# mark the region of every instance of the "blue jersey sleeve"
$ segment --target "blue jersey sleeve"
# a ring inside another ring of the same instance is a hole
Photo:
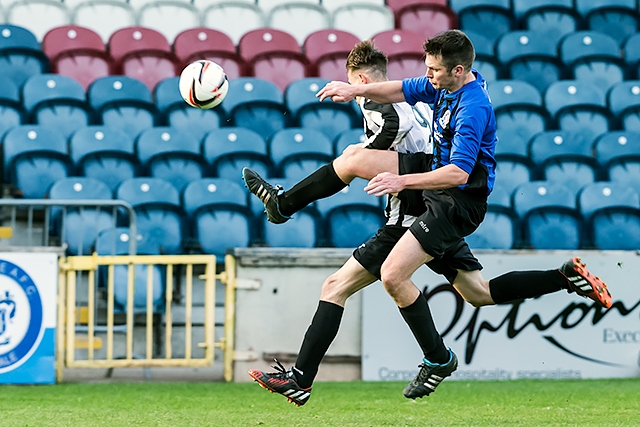
[[[470,174],[478,160],[485,129],[489,120],[489,112],[487,108],[465,108],[463,107],[459,109],[454,125],[454,132],[450,156],[450,163],[455,165]]]
[[[434,103],[437,91],[433,87],[426,76],[419,77],[407,78],[402,80],[402,88],[405,99],[408,104],[414,105],[418,102],[422,102],[431,105]]]

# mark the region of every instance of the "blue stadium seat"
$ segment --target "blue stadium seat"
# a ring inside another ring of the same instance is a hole
[[[568,10],[572,10],[574,6],[574,0],[512,0],[512,8],[513,12],[517,18],[521,18],[527,14],[534,10],[539,10],[561,8]]]
[[[599,182],[585,186],[578,195],[578,206],[586,222],[588,235],[594,248],[602,250],[638,250],[640,246],[640,196],[635,186],[616,182]]]
[[[627,72],[628,78],[636,79],[640,78],[639,72],[640,64],[640,33],[636,33],[628,37],[624,43],[623,41],[622,48],[624,61],[627,66]]]
[[[100,255],[129,255],[129,242],[131,238],[128,228],[119,227],[106,229],[99,234],[96,240],[96,252]],[[126,311],[128,300],[128,288],[129,266],[123,265],[115,265],[113,273],[114,293],[114,312],[121,313]],[[145,312],[147,305],[147,293],[148,265],[137,265],[134,269],[134,295],[133,302],[134,312]],[[154,313],[164,310],[165,303],[166,267],[154,265],[151,288],[152,292],[151,298]],[[142,255],[159,255],[157,244],[149,241],[148,236],[143,232],[138,232],[136,253]],[[107,268],[103,266],[98,268],[98,286],[107,290]]]
[[[138,137],[136,143],[136,150],[140,164],[145,168],[148,175],[168,181],[180,192],[185,185],[192,181],[203,177],[207,168],[204,158],[201,153],[201,146],[200,141],[172,127],[155,127],[143,131]]]
[[[303,128],[288,128],[277,132],[273,135],[268,144],[271,159],[277,170],[278,176],[281,176],[294,179],[302,179],[314,171],[319,167],[333,160],[333,148],[332,141],[327,138],[324,134],[316,130]]]
[[[162,117],[162,121],[167,125],[186,133],[190,133],[198,140],[202,140],[207,132],[220,127],[224,124],[225,114],[222,107],[207,109],[202,109],[194,108],[188,105],[181,96],[178,88],[179,77],[172,77],[162,81],[155,87],[154,96],[156,106]]]
[[[277,131],[289,126],[291,122],[290,116],[284,104],[283,94],[275,84],[268,81],[252,77],[243,77],[230,81],[228,94],[221,105],[228,114],[230,126],[241,126],[254,131],[266,139]]]
[[[22,88],[23,102],[25,108],[30,114],[32,122],[57,129],[67,140],[76,130],[94,123],[94,113],[86,101],[85,91],[77,81],[69,77],[55,74],[43,74],[31,77],[24,84]]]
[[[623,81],[625,77],[625,65],[622,59],[618,42],[607,34],[603,34],[593,31],[577,31],[566,36],[559,44],[558,48],[561,59],[568,69],[573,79],[587,82],[598,87],[605,92],[614,84]]]
[[[612,85],[607,95],[607,104],[611,112],[614,114],[622,128],[631,131],[640,131],[640,80],[629,80]]]
[[[465,30],[465,34],[469,37],[473,44],[476,52],[476,57],[473,63],[473,67],[477,69],[487,82],[493,83],[501,78],[503,74],[502,65],[496,58],[494,46],[495,42],[493,38],[489,38],[483,34],[478,33],[470,30]]]
[[[573,191],[567,186],[561,183],[554,183],[542,181],[534,181],[522,184],[515,189],[513,195],[513,207],[521,222],[523,235],[523,246],[534,249],[577,249],[582,246],[584,233],[581,215],[577,209],[576,197],[577,189]]]
[[[505,78],[523,80],[536,87],[541,94],[548,86],[564,77],[563,66],[557,55],[555,43],[550,43],[540,34],[534,31],[513,31],[505,34],[498,39],[495,46],[497,59],[504,65],[507,77]]]
[[[330,197],[318,200],[315,205],[319,213],[324,220],[324,225],[326,244],[330,246],[341,247],[356,247],[370,238],[383,226],[385,220],[381,202],[378,198],[369,195],[364,191],[367,181],[360,179],[356,179],[347,187],[338,193]]]
[[[346,147],[353,144],[363,143],[366,139],[366,135],[364,133],[362,129],[350,129],[341,133],[335,138],[333,142],[334,148],[334,156],[336,157],[340,156]]]
[[[621,43],[630,36],[638,32],[640,28],[640,18],[635,0],[576,0],[576,10],[584,17],[586,27],[590,30],[610,35]]]
[[[531,160],[538,169],[540,178],[547,181],[561,183],[575,188],[579,188],[588,183],[594,182],[599,178],[596,166],[596,160],[592,155],[593,138],[588,138],[586,134],[564,131],[548,131],[536,135],[529,144],[529,156]]]
[[[185,188],[182,196],[184,208],[189,218],[193,232],[193,237],[200,250],[206,253],[214,254],[217,258],[218,262],[222,262],[226,249],[236,247],[248,247],[255,237],[254,218],[247,204],[246,193],[238,183],[224,178],[206,178],[191,182]]]
[[[498,159],[496,163],[496,176],[495,185],[503,188],[505,192],[511,194],[518,185],[534,180],[536,176],[534,174],[532,166],[529,162],[521,161],[515,159]]]
[[[606,98],[604,93],[599,87],[595,87],[588,82],[576,80],[563,80],[552,84],[543,95],[546,108],[554,118],[559,129],[574,132],[585,133],[588,138],[611,130],[613,117],[606,105]]]
[[[264,177],[272,176],[272,163],[267,150],[267,144],[264,138],[254,131],[241,127],[225,127],[208,132],[203,142],[202,147],[204,159],[210,166],[210,171],[212,176],[229,179],[243,185],[241,170],[245,167],[249,167]]]
[[[361,120],[352,103],[335,103],[330,100],[320,102],[315,95],[329,80],[318,78],[305,78],[291,83],[284,92],[285,105],[294,117],[296,126],[320,131],[332,140],[342,132],[361,125]]]
[[[129,135],[134,138],[141,132],[156,125],[157,110],[152,101],[152,96],[150,91],[142,82],[126,76],[108,76],[95,80],[88,89],[88,101],[104,125],[121,129]]]
[[[14,127],[5,134],[3,146],[5,182],[14,184],[20,190],[25,198],[43,198],[48,192],[50,186],[58,180],[70,175],[72,171],[72,164],[68,154],[67,144],[62,134],[53,129],[37,125],[25,125]]]
[[[498,185],[493,190],[488,199],[487,212],[483,221],[477,229],[470,235],[465,238],[469,246],[474,249],[513,249],[518,243],[516,239],[518,227],[517,219],[511,207],[511,193],[506,187]]]
[[[534,30],[549,43],[556,44],[565,36],[581,29],[582,18],[573,8],[568,8],[565,6],[546,6],[544,7],[531,9],[522,16],[521,21],[522,27],[529,30]]]
[[[148,237],[149,244],[156,244],[162,254],[177,254],[182,252],[182,245],[185,234],[184,213],[181,206],[179,194],[176,188],[168,182],[158,178],[148,177],[129,178],[122,182],[116,190],[115,198],[130,203],[136,212],[138,231]]]
[[[113,192],[122,181],[138,175],[140,167],[134,149],[134,138],[130,136],[121,130],[106,126],[89,126],[75,132],[69,140],[69,149],[72,161],[75,165],[77,174],[97,179],[105,183]]]
[[[0,24],[0,75],[10,78],[19,88],[29,77],[48,72],[49,70],[49,63],[48,59],[43,52],[39,43],[35,35],[27,29],[19,26],[8,24]]]
[[[18,87],[12,80],[7,77],[0,75],[0,138],[4,135],[6,131],[25,122],[26,116],[20,96],[20,92]]]
[[[52,210],[52,223],[57,234],[61,236],[63,242],[67,244],[67,254],[72,255],[89,255],[94,248],[96,237],[103,230],[116,226],[116,212],[111,208],[79,207],[77,208],[69,208]],[[94,178],[82,177],[69,177],[56,181],[49,190],[49,198],[53,200],[112,200],[112,191],[104,183]]]
[[[640,132],[624,131],[613,131],[602,135],[594,142],[594,155],[600,164],[603,173],[609,180],[622,183],[629,185],[637,185],[640,179]]]
[[[480,34],[493,42],[501,36],[517,27],[517,23],[511,9],[510,0],[485,0],[481,1],[467,0],[450,0],[450,6],[458,15],[459,28],[466,32],[471,31]]]

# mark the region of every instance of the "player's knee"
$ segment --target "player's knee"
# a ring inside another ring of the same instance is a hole
[[[339,164],[342,169],[346,172],[353,172],[357,169],[358,165],[359,159],[360,154],[363,148],[357,145],[349,145],[343,152],[334,162]]]
[[[344,285],[344,284],[339,278],[337,274],[332,274],[325,280],[322,286],[321,295],[321,299],[325,301],[329,301],[338,304],[343,304],[350,295],[349,291]]]
[[[392,265],[385,262],[381,268],[381,280],[386,291],[392,296],[397,293],[399,288],[401,287],[404,282],[405,278],[401,270],[396,268]]]

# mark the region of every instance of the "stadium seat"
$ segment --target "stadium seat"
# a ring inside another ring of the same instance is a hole
[[[226,116],[222,107],[209,109],[202,109],[194,108],[186,104],[179,91],[179,77],[171,77],[160,82],[156,87],[154,93],[155,104],[162,117],[162,121],[167,125],[179,130],[184,133],[191,134],[193,138],[199,141],[203,139],[206,133],[223,125]]]
[[[69,152],[78,175],[93,178],[103,182],[109,187],[113,193],[119,184],[126,179],[131,178],[139,174],[139,165],[134,150],[134,138],[119,129],[105,126],[89,126],[79,130],[72,135],[69,141]]]
[[[337,247],[348,247],[355,248],[376,234],[377,230],[383,225],[385,220],[381,203],[379,199],[364,192],[367,181],[360,179],[355,179],[350,185],[331,197],[316,201],[316,207],[323,219],[326,241],[326,245]]]
[[[49,71],[49,61],[41,49],[40,45],[34,34],[25,28],[19,26],[8,24],[0,24],[0,75],[10,78],[19,89],[29,77],[40,74],[45,73]]]
[[[635,33],[637,34],[632,35],[623,43],[622,47],[623,53],[623,57],[627,66],[627,74],[629,78],[640,78],[639,72],[640,64],[640,33]]]
[[[511,9],[510,0],[484,0],[480,2],[473,0],[452,0],[449,5],[458,15],[459,28],[466,33],[471,32],[479,34],[494,43],[499,37],[508,32],[517,28],[517,23]]]
[[[512,31],[505,34],[498,39],[495,46],[497,59],[503,64],[507,77],[505,78],[523,80],[536,87],[542,93],[551,84],[563,78],[563,66],[557,55],[555,43],[550,43],[534,31]]]
[[[496,164],[496,172],[495,185],[501,187],[505,193],[511,194],[518,185],[534,180],[535,176],[533,168],[528,161],[513,159],[497,159]]]
[[[515,189],[513,195],[513,207],[521,222],[523,235],[523,247],[534,249],[578,249],[582,246],[584,231],[581,216],[577,208],[576,198],[578,188],[573,190],[562,183],[553,183],[542,181],[533,181],[522,184]]]
[[[210,166],[211,175],[237,182],[239,184],[244,185],[241,172],[244,167],[248,167],[254,170],[264,177],[272,176],[272,163],[267,150],[267,143],[261,135],[249,129],[242,127],[224,127],[209,132],[203,141],[202,148],[204,159]]]
[[[625,77],[625,67],[620,54],[620,49],[616,40],[606,34],[602,34],[594,31],[579,31],[568,35],[560,41],[559,48],[560,56],[574,79],[588,82],[606,92],[613,84],[623,81]]]
[[[365,3],[347,3],[335,9],[332,14],[333,28],[349,32],[353,34],[361,40],[370,39],[373,35],[382,31],[389,30],[394,28],[394,16],[390,9],[384,6]]]
[[[356,3],[373,5],[374,6],[384,6],[387,2],[384,0],[325,0],[321,1],[322,6],[330,12],[332,12],[339,7],[343,6],[346,4]],[[424,2],[424,0],[419,1]]]
[[[512,0],[512,9],[516,18],[520,19],[527,13],[533,10],[556,9],[556,8],[561,9],[572,10],[574,5],[573,4],[574,0]]]
[[[314,171],[321,166],[333,160],[333,148],[332,141],[319,131],[313,129],[299,128],[287,128],[279,131],[273,134],[268,143],[269,153],[276,170],[276,174],[287,178],[300,180]]]
[[[547,6],[530,9],[520,18],[522,28],[534,31],[551,44],[557,44],[564,36],[575,32],[581,29],[581,17],[573,8],[565,6],[560,5],[556,6]]]
[[[364,133],[362,129],[351,129],[342,132],[335,138],[333,142],[334,150],[334,156],[336,157],[340,156],[347,147],[348,146],[353,144],[364,143],[366,139],[366,135]]]
[[[188,2],[177,0],[155,0],[142,6],[138,10],[138,25],[158,31],[172,44],[178,34],[186,30],[200,26],[201,22],[198,9]]]
[[[505,188],[501,186],[494,186],[493,190],[488,199],[487,204],[487,212],[484,219],[477,229],[470,235],[464,239],[472,249],[513,249],[518,243],[515,237],[519,234],[517,231],[519,226],[511,205],[511,193]]]
[[[21,0],[13,2],[9,5],[6,11],[6,20],[10,23],[27,29],[33,33],[40,42],[46,33],[53,28],[67,25],[71,23],[70,11],[64,3],[52,0]]]
[[[137,20],[136,13],[131,5],[126,2],[118,0],[83,0],[73,9],[72,16],[72,20],[73,24],[91,29],[100,35],[103,41],[107,43],[111,35],[118,30],[136,25]],[[110,19],[104,19],[107,15]]]
[[[221,105],[227,113],[229,119],[228,126],[242,126],[254,131],[266,139],[275,132],[289,126],[292,121],[284,103],[283,93],[276,84],[263,79],[250,77],[242,77],[230,81],[228,94]]]
[[[321,78],[306,78],[292,82],[286,89],[284,93],[285,104],[294,118],[295,124],[299,127],[318,130],[323,133],[332,141],[341,132],[348,130],[361,124],[361,119],[356,113],[353,103],[334,103],[330,99],[320,103],[315,94],[329,81]]]
[[[215,29],[228,35],[237,47],[242,36],[250,31],[266,27],[266,18],[261,8],[256,4],[239,1],[229,1],[212,4],[202,11],[203,20],[202,25],[205,27]]]
[[[206,170],[206,164],[200,150],[200,140],[192,137],[188,134],[171,127],[156,127],[143,131],[138,137],[136,143],[136,150],[140,164],[144,167],[149,176],[160,178],[172,184],[179,192],[190,182],[203,177]]]
[[[473,43],[476,55],[476,58],[473,63],[473,67],[482,75],[485,80],[490,83],[489,87],[496,81],[500,79],[504,73],[502,70],[502,64],[496,59],[493,39],[488,38],[481,34],[470,30],[466,30],[465,33]]]
[[[61,236],[62,242],[67,245],[67,254],[72,255],[90,255],[95,246],[96,236],[103,230],[116,226],[116,213],[112,207],[83,207],[59,209],[52,213],[52,223],[57,234]],[[51,200],[112,200],[112,192],[107,185],[97,179],[85,177],[68,177],[56,181],[51,187],[48,195]]]
[[[281,3],[275,6],[268,12],[266,20],[268,27],[277,29],[291,34],[297,41],[300,46],[302,46],[307,37],[314,32],[331,27],[331,16],[325,7],[317,2],[311,3],[307,3],[295,1]],[[258,4],[262,7],[262,3]]]
[[[575,0],[577,11],[583,16],[587,29],[606,34],[614,38],[621,43],[640,29],[640,18],[635,0],[613,0],[609,1],[581,0]]]
[[[37,125],[25,125],[12,128],[6,133],[2,144],[4,164],[5,182],[15,185],[21,192],[24,198],[44,198],[47,194],[50,186],[58,180],[71,175],[72,169],[71,161],[68,155],[67,143],[62,134],[53,129]]]
[[[604,250],[637,250],[640,246],[640,196],[635,186],[625,184],[617,182],[597,182],[583,187],[578,195],[578,207],[585,220],[590,241],[595,249]]]
[[[126,76],[108,76],[96,80],[92,83],[87,92],[88,99],[90,104],[104,125],[119,128],[134,139],[141,131],[153,127],[156,123],[157,110],[152,101],[151,91],[140,81]]]
[[[91,83],[98,78],[110,75],[113,70],[112,59],[108,53],[106,47],[99,34],[88,28],[72,25],[53,28],[44,37],[42,43],[42,49],[49,59],[52,72],[73,78],[80,83],[85,91]]]
[[[605,94],[600,89],[587,82],[576,80],[564,80],[552,83],[543,95],[545,106],[556,122],[558,128],[566,131],[585,133],[587,137],[601,134],[608,131],[612,128],[612,115],[606,106]]]
[[[305,41],[303,47],[306,56],[309,61],[308,70],[308,75],[316,75],[321,78],[332,80],[347,81],[347,74],[345,64],[349,53],[360,40],[353,34],[349,32],[335,29],[323,29],[310,34]]]
[[[159,81],[175,76],[179,73],[177,61],[165,36],[155,30],[138,26],[116,30],[109,39],[109,51],[114,60],[119,73],[143,82],[152,92]]]
[[[181,206],[178,190],[168,182],[159,178],[147,177],[138,177],[125,180],[116,189],[115,198],[129,202],[135,210],[138,230],[147,236],[150,244],[158,245],[162,254],[178,254],[182,252],[182,245],[185,234],[184,213]]]
[[[239,183],[222,178],[207,178],[205,179],[195,180],[187,185],[183,193],[183,206],[190,220],[196,242],[202,252],[213,254],[217,257],[218,263],[222,261],[227,248],[242,247],[248,247],[254,238],[253,215],[247,205],[246,193]]]
[[[593,137],[587,134],[564,131],[546,131],[538,134],[531,139],[529,146],[529,157],[539,170],[539,175],[541,179],[551,182],[563,183],[574,188],[579,188],[588,183],[594,182],[599,178],[596,166],[596,160],[592,155],[592,145]]]
[[[275,29],[265,28],[250,31],[242,36],[238,45],[238,51],[247,64],[250,75],[269,81],[277,85],[283,91],[292,82],[306,76],[308,61],[294,37],[288,33]]]
[[[24,123],[26,119],[26,114],[23,107],[18,86],[10,78],[0,75],[0,138],[10,129]]]
[[[640,179],[640,132],[626,131],[613,131],[603,134],[597,138],[594,144],[594,156],[599,163],[603,173],[609,180],[622,183],[633,186],[637,185]]]
[[[431,3],[416,3],[403,7],[400,11],[395,14],[395,26],[399,29],[412,31],[422,35],[424,39],[430,38],[446,30],[458,28],[458,18],[455,12],[446,5]]]
[[[22,97],[25,110],[29,112],[31,121],[38,124],[56,129],[67,139],[77,130],[93,123],[94,119],[94,114],[86,100],[85,92],[80,83],[70,77],[53,74],[43,74],[31,77],[24,84],[22,91]]]
[[[420,34],[410,31],[393,29],[381,32],[373,36],[372,40],[375,44],[375,46],[386,54],[388,59],[387,74],[390,80],[400,80],[404,78],[419,76],[424,75],[426,71],[424,59],[425,55],[422,47],[424,39]]]
[[[640,132],[640,80],[628,80],[613,85],[610,89],[607,95],[607,104],[611,112],[616,118],[623,129]]]
[[[244,75],[245,70],[245,66],[244,62],[237,52],[235,44],[228,35],[217,30],[202,27],[198,27],[185,30],[176,36],[173,45],[173,50],[182,68],[196,60],[200,60],[204,59],[211,60],[219,64],[225,71],[229,79],[234,79]]]

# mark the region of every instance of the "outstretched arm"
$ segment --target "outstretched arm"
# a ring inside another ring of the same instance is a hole
[[[429,172],[400,175],[384,172],[377,175],[373,178],[365,188],[368,193],[377,196],[392,193],[397,193],[405,189],[423,190],[427,189],[436,190],[456,187],[467,182],[469,174],[457,166],[450,164]]]
[[[392,103],[405,101],[402,85],[402,81],[391,81],[372,83],[361,85],[351,85],[345,82],[333,81],[326,84],[316,95],[322,101],[328,97],[335,102],[347,102],[352,100],[357,96],[362,96],[375,102],[380,103]]]

